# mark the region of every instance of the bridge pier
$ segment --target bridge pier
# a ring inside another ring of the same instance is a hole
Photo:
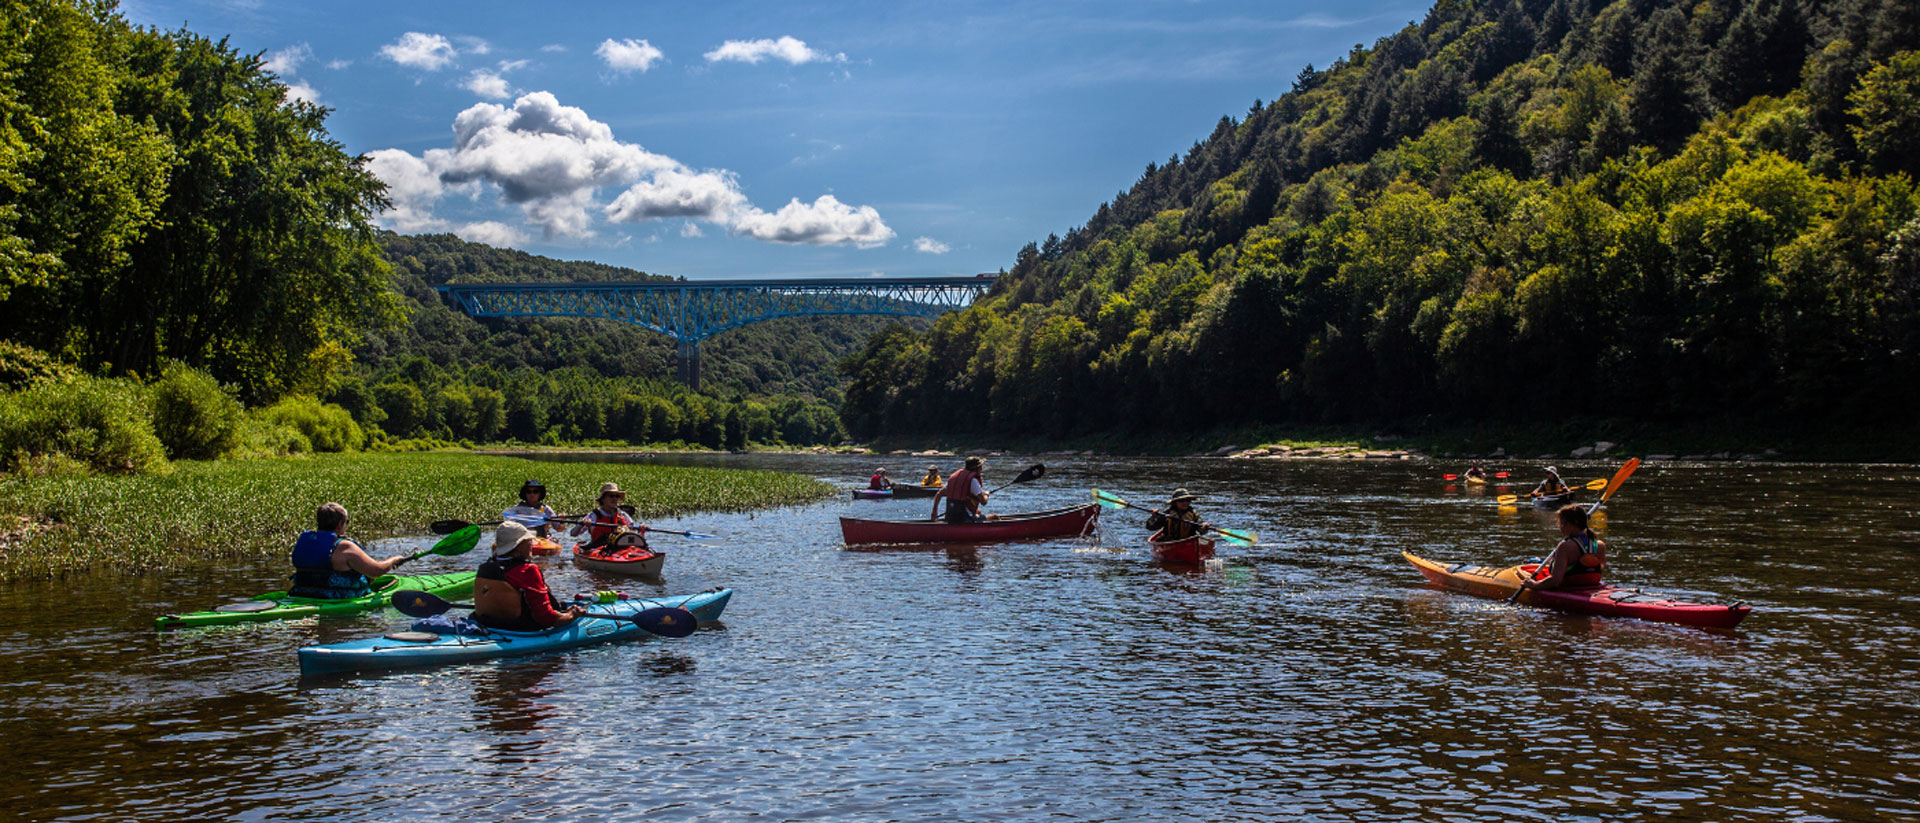
[[[699,389],[700,375],[700,353],[698,340],[680,340],[678,344],[677,357],[678,376],[681,382],[696,393]]]

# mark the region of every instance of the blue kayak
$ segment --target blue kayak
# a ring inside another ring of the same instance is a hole
[[[298,651],[302,675],[428,666],[531,654],[641,636],[649,633],[631,622],[583,617],[559,628],[542,632],[519,632],[492,630],[483,635],[441,635],[418,632],[397,632],[379,637],[303,648]],[[702,623],[717,620],[731,597],[732,589],[718,588],[694,594],[651,599],[637,599],[587,606],[589,613],[629,615],[654,607],[681,607],[691,611]]]

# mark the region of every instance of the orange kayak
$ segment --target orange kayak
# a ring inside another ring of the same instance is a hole
[[[1730,604],[1705,604],[1671,600],[1629,589],[1603,585],[1547,591],[1533,590],[1521,595],[1518,602],[1575,613],[1624,617],[1707,628],[1733,629],[1750,613],[1751,608],[1742,602]],[[1442,588],[1482,598],[1504,600],[1520,588],[1520,581],[1534,573],[1538,564],[1524,564],[1508,567],[1491,567],[1440,563],[1403,552],[1403,556],[1432,583]]]

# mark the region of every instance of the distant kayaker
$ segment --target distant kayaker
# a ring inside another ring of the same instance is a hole
[[[1198,498],[1182,488],[1175,490],[1169,500],[1167,510],[1156,510],[1147,520],[1146,527],[1156,533],[1149,539],[1155,542],[1163,542],[1181,540],[1200,534],[1211,524],[1203,522],[1191,503]]]
[[[1486,477],[1486,472],[1479,461],[1473,461],[1468,470],[1466,471],[1464,476],[1468,478],[1475,478],[1484,480]]]
[[[937,465],[928,465],[926,476],[920,481],[920,485],[928,487],[936,487],[942,485],[942,481]]]
[[[568,534],[577,536],[585,532],[590,537],[584,548],[595,548],[605,544],[619,529],[635,527],[635,521],[618,507],[627,495],[613,481],[601,485],[597,508],[583,517],[584,522],[573,527]]]
[[[1557,472],[1555,467],[1550,466],[1545,469],[1546,476],[1531,494],[1536,497],[1554,497],[1569,491],[1567,486]]]
[[[507,514],[519,517],[534,518],[552,518],[557,516],[556,512],[545,503],[547,492],[543,484],[538,480],[528,479],[519,492],[520,503],[508,509]],[[531,527],[534,534],[543,538],[549,536],[550,526],[545,521]]]
[[[983,522],[986,518],[979,509],[988,502],[989,496],[981,483],[985,466],[983,459],[977,456],[970,456],[965,459],[963,468],[953,473],[934,497],[931,519],[940,519],[940,502],[947,502],[947,508],[944,518],[945,522],[957,524]]]
[[[298,597],[321,599],[347,599],[365,596],[371,592],[369,578],[385,575],[406,560],[405,556],[394,556],[375,561],[353,541],[339,535],[351,518],[342,504],[327,502],[316,511],[316,528],[301,535],[291,553],[291,561],[295,568],[288,594]]]
[[[1605,569],[1605,545],[1589,527],[1587,510],[1578,504],[1570,504],[1558,509],[1558,523],[1563,539],[1530,579],[1522,582],[1522,588],[1551,590],[1599,586]]]
[[[533,533],[523,524],[508,520],[495,529],[494,556],[479,567],[474,583],[474,621],[490,628],[512,631],[537,631],[567,624],[586,611],[583,606],[562,604],[550,591],[538,566],[528,561],[534,538]]]
[[[883,467],[876,469],[870,478],[869,490],[890,490],[893,484],[888,476],[888,471]]]

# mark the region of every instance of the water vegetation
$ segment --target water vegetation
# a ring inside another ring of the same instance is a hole
[[[455,454],[325,454],[307,458],[213,461],[175,461],[167,473],[8,475],[0,478],[0,582],[55,578],[93,571],[143,573],[226,561],[284,556],[296,534],[310,527],[315,507],[329,499],[344,504],[354,516],[349,534],[363,540],[425,533],[428,524],[438,519],[497,520],[525,479],[538,478],[549,487],[556,510],[575,513],[589,509],[601,482],[618,482],[644,521],[705,511],[732,511],[805,502],[835,494],[834,487],[796,475],[770,472],[586,462],[538,462],[516,458]]]

